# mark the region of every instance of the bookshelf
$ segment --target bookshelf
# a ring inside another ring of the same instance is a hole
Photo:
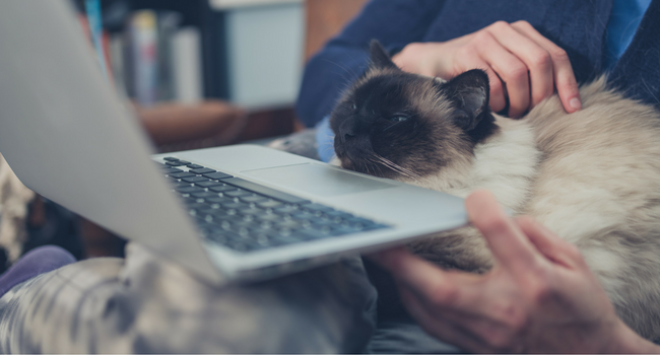
[[[136,13],[146,12],[156,18],[155,24],[159,45],[162,37],[169,37],[183,27],[198,33],[201,64],[202,97],[228,100],[247,109],[280,108],[292,105],[296,97],[303,70],[304,16],[304,4],[302,0],[110,0],[102,0],[105,27],[113,39],[118,38],[135,46],[140,43],[140,36],[129,32],[141,32]],[[132,97],[141,97],[135,88],[141,85],[127,82],[128,92]],[[174,29],[167,29],[167,22],[177,22]],[[190,53],[179,50],[174,53]]]
[[[129,47],[141,44],[135,42],[149,42],[149,30],[156,32],[154,40],[160,45],[166,42],[171,42],[180,30],[189,30],[194,32],[197,50],[198,63],[193,63],[199,67],[200,98],[229,99],[229,93],[227,78],[227,68],[223,30],[225,14],[211,8],[207,0],[101,0],[104,28],[108,33],[111,41],[116,40],[123,41],[124,51],[138,51]],[[131,79],[132,74],[128,65],[131,60],[131,53],[124,53],[113,56],[124,60],[128,73],[122,73],[125,78]],[[136,97],[130,82],[123,82],[127,87],[127,93],[132,97]],[[167,57],[172,53],[159,53],[159,59]],[[117,45],[110,50],[117,51]],[[173,58],[165,58],[171,63]],[[170,47],[173,43],[165,43]],[[150,23],[150,16],[154,17]]]

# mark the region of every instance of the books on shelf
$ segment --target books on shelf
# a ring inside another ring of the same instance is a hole
[[[118,90],[132,98],[140,105],[148,107],[160,102],[169,101],[192,103],[202,101],[202,72],[200,34],[198,29],[193,27],[180,27],[181,17],[177,12],[167,11],[141,10],[130,15],[123,33],[114,34],[110,40],[109,51],[110,65],[115,84]]]

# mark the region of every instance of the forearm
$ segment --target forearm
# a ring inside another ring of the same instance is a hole
[[[660,346],[648,340],[641,337],[621,321],[618,325],[617,336],[613,336],[608,347],[603,349],[602,353],[641,354],[660,353]]]

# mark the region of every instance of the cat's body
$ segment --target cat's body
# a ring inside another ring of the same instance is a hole
[[[650,339],[660,339],[660,114],[651,107],[623,97],[607,88],[603,78],[579,89],[584,109],[568,115],[555,95],[535,107],[521,120],[513,120],[490,113],[488,109],[488,83],[484,73],[468,72],[447,83],[400,72],[378,48],[372,48],[372,68],[349,90],[333,114],[331,125],[336,133],[335,147],[342,165],[355,170],[395,179],[464,197],[477,188],[490,189],[499,201],[516,215],[530,214],[561,237],[577,246],[609,295],[622,319],[640,334]],[[467,227],[413,243],[411,247],[415,252],[443,266],[477,272],[487,271],[492,265],[492,257],[483,240],[473,228]],[[390,162],[378,165],[373,158],[361,159],[362,155],[376,155]]]

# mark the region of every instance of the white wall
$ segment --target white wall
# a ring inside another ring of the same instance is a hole
[[[223,9],[227,14],[227,46],[229,73],[230,100],[245,107],[254,108],[284,106],[293,104],[297,95],[301,79],[303,64],[304,18],[303,5],[301,1],[281,0],[270,0],[264,3],[241,6],[234,6]]]

